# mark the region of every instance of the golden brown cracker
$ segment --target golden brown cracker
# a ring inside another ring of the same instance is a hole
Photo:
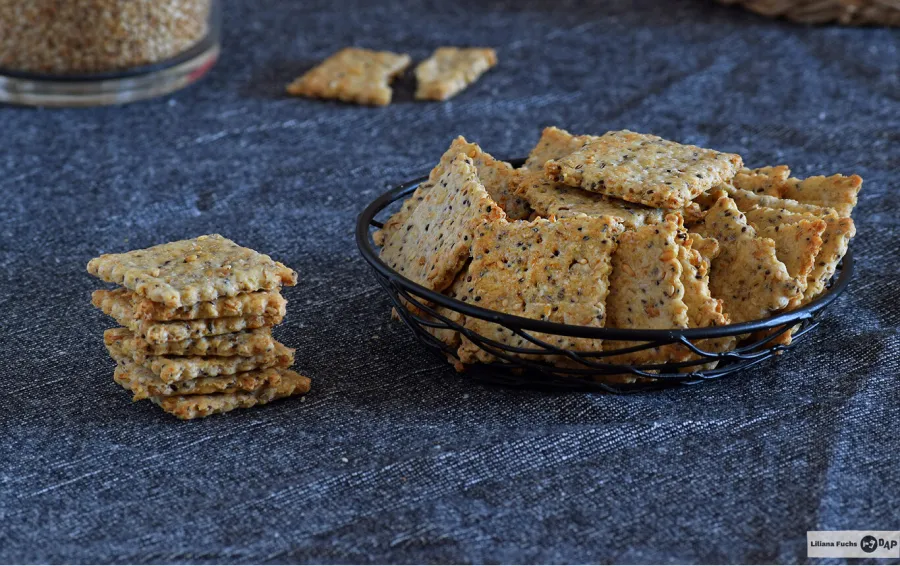
[[[314,98],[333,99],[355,104],[383,106],[390,103],[392,96],[391,81],[410,65],[411,61],[409,55],[349,47],[345,48],[330,56],[319,65],[293,81],[286,89],[290,95]]]
[[[496,50],[488,48],[474,48],[438,47],[429,58],[423,61],[416,67],[415,72],[417,81],[416,100],[435,100],[442,101],[451,98],[473,83],[485,72],[497,64]]]
[[[206,336],[180,341],[172,341],[159,344],[150,344],[127,328],[114,328],[104,331],[104,341],[107,346],[119,343],[125,348],[142,356],[155,355],[190,356],[239,356],[248,357],[275,353],[275,341],[272,336],[270,326],[256,329],[213,336]]]
[[[585,144],[582,148],[561,159],[548,161],[544,166],[548,177],[554,181],[629,201],[663,209],[681,209],[701,193],[717,184],[729,181],[741,167],[742,163],[740,156],[673,142],[658,137],[623,130],[606,134]]]
[[[274,317],[286,315],[286,301],[278,291],[260,291],[258,292],[244,293],[231,297],[221,297],[212,301],[206,301],[183,307],[177,308],[168,307],[163,304],[147,300],[132,294],[132,300],[135,317],[142,320],[166,321],[177,320],[192,320],[196,319],[264,315]]]
[[[153,397],[163,397],[179,395],[205,395],[221,393],[254,392],[266,387],[276,386],[281,380],[281,370],[277,368],[267,368],[214,377],[201,377],[170,383],[164,381],[149,369],[131,362],[120,361],[114,373],[115,382],[133,393],[133,402]]]

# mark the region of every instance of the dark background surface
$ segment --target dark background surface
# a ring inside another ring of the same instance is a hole
[[[897,172],[900,168],[900,31],[883,29],[806,28],[767,20],[701,0],[416,3],[246,1],[227,3],[223,60],[203,82],[170,98],[123,107],[86,110],[36,110],[0,106],[0,388],[0,561],[131,562],[805,562],[807,529],[900,529],[900,412],[900,282]],[[370,200],[394,184],[426,172],[456,135],[462,134],[498,156],[524,156],[547,124],[591,134],[624,127],[742,154],[748,165],[788,163],[797,175],[857,173],[866,179],[857,211],[857,276],[805,347],[744,375],[698,387],[626,397],[509,390],[475,384],[425,352],[397,322],[351,240],[355,217]],[[180,423],[146,402],[136,404],[114,383],[101,332],[112,324],[90,305],[89,293],[100,285],[84,271],[90,257],[218,231],[296,268],[301,282],[287,292],[289,315],[276,335],[297,350],[298,369],[314,379],[308,397],[196,422]],[[283,97],[284,84],[322,58],[348,44],[407,52],[419,61],[439,45],[491,45],[499,51],[500,66],[448,104],[414,102],[409,78],[398,85],[394,104],[382,110]]]

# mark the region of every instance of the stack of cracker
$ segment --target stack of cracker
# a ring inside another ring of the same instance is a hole
[[[88,272],[121,288],[94,291],[91,302],[122,326],[105,331],[105,345],[117,363],[114,380],[133,393],[133,400],[148,399],[179,419],[192,419],[267,403],[285,397],[307,393],[311,380],[288,369],[294,363],[294,351],[272,338],[272,327],[282,322],[287,304],[280,292],[282,285],[295,286],[297,273],[266,256],[214,234],[119,254],[105,254],[88,262]]]
[[[577,135],[549,126],[520,169],[498,160],[462,137],[455,139],[428,177],[375,236],[383,260],[401,275],[427,288],[480,307],[522,317],[581,326],[638,329],[687,329],[759,320],[800,307],[822,295],[856,230],[850,216],[863,180],[855,175],[794,179],[786,166],[745,169],[740,156],[623,130],[599,135]],[[611,351],[605,361],[624,364],[650,364],[696,360],[694,353],[679,344],[619,353],[639,344],[533,333],[534,338],[557,348],[579,352]],[[437,314],[500,345],[539,352],[537,344],[496,324],[439,307]],[[452,328],[434,328],[430,330],[452,353],[458,370],[470,363],[490,363],[499,359]],[[710,352],[730,351],[738,340],[723,338],[694,344]],[[768,337],[772,344],[789,344],[791,331]],[[573,361],[561,354],[552,362],[566,366]],[[519,357],[535,357],[520,349]]]

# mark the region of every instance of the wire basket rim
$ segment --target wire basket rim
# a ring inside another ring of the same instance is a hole
[[[796,310],[753,321],[700,328],[676,329],[627,329],[573,325],[527,318],[475,306],[452,298],[413,282],[383,262],[380,258],[371,236],[371,229],[384,226],[374,218],[392,204],[412,193],[420,184],[428,179],[427,175],[400,184],[374,199],[358,216],[355,235],[356,242],[361,254],[368,264],[382,275],[406,290],[432,303],[466,315],[505,326],[549,334],[596,339],[642,341],[661,341],[670,342],[682,339],[695,340],[719,338],[768,330],[774,327],[802,322],[812,318],[814,314],[828,306],[843,293],[853,276],[854,264],[852,252],[848,249],[842,260],[840,274],[821,296]],[[522,165],[525,158],[507,160],[514,166]]]

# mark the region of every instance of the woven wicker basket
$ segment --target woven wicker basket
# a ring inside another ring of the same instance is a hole
[[[739,5],[762,15],[770,17],[784,17],[793,21],[812,24],[836,23],[847,25],[900,26],[900,0],[717,0],[724,4]]]

